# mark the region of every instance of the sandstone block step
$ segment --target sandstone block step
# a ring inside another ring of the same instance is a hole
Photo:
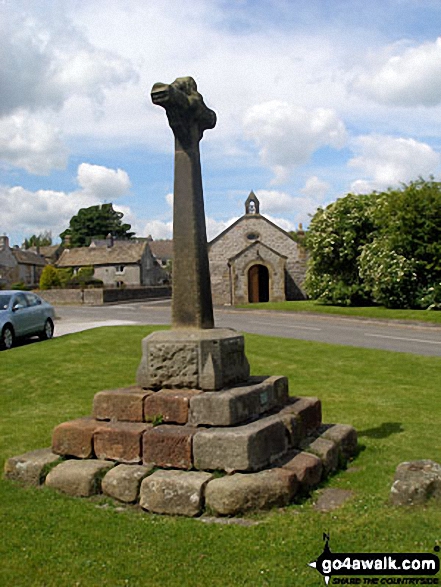
[[[147,396],[144,402],[144,417],[145,421],[151,421],[156,417],[160,417],[164,423],[186,424],[189,418],[189,411],[190,401],[196,396],[201,393],[200,390],[180,389],[163,389],[159,391],[151,393]]]
[[[100,391],[94,396],[93,405],[93,417],[98,420],[140,422],[144,422],[144,400],[153,392],[143,389],[138,386],[131,386],[131,387]]]
[[[131,422],[101,422],[98,428],[95,430],[93,439],[94,453],[98,459],[105,459],[112,460],[124,463],[142,463],[142,439],[145,432],[152,428],[152,424]]]
[[[33,485],[39,485],[43,483],[46,475],[46,470],[60,459],[59,454],[54,454],[50,448],[46,448],[28,452],[18,456],[9,458],[6,462],[4,468],[4,473],[6,478],[26,484]]]
[[[214,392],[204,392],[190,399],[190,412],[189,421],[192,425],[227,426],[233,426],[258,417],[271,409],[283,406],[288,400],[288,381],[286,377],[280,376],[271,377],[251,377],[248,384]]]
[[[204,506],[204,497],[205,487],[212,478],[211,474],[206,472],[184,471],[168,470],[170,471],[158,470],[143,480],[141,485],[140,494],[140,504],[142,508],[154,513],[174,515],[182,515],[192,517],[197,516],[201,514]]]
[[[335,424],[333,425],[324,425],[324,431],[319,430],[322,438],[330,440],[336,443],[338,447],[341,464],[343,464],[357,453],[358,439],[356,430],[352,426],[343,424]]]
[[[137,501],[141,482],[145,477],[151,473],[154,467],[151,463],[149,466],[137,465],[119,464],[110,470],[105,476],[102,481],[102,489],[103,493],[113,498],[126,503],[133,503]]]
[[[282,468],[289,470],[295,474],[300,486],[300,490],[303,492],[309,492],[314,487],[319,484],[322,478],[323,464],[319,457],[310,453],[300,451],[296,451],[290,454],[281,464]]]
[[[277,416],[269,416],[252,423],[235,427],[215,427],[197,432],[193,439],[193,458],[195,468],[202,470],[253,471],[261,469],[269,465],[284,454],[288,447],[286,428]]]
[[[283,506],[288,504],[296,493],[298,482],[295,473],[286,469],[274,468],[255,473],[244,474],[238,473],[209,481],[206,491],[206,506],[218,515],[235,515],[252,510],[267,509],[274,506]]]
[[[143,439],[143,457],[144,463],[153,463],[157,466],[166,468],[189,469],[193,468],[193,448],[192,446],[194,435],[201,431],[191,426],[167,425],[161,425],[152,428],[145,433]]]
[[[71,456],[79,458],[86,459],[93,457],[94,453],[93,446],[93,438],[96,431],[99,427],[101,423],[92,418],[86,417],[62,423],[55,427],[52,437],[52,451],[58,455],[67,456]]]
[[[87,459],[79,460],[71,459],[61,463],[51,470],[46,479],[47,486],[58,490],[73,496],[86,497],[101,493],[101,480],[105,473],[113,467],[114,463],[107,461],[92,459]]]

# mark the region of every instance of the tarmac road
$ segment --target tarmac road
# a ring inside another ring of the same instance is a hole
[[[215,326],[233,328],[238,331],[266,335],[385,350],[441,357],[441,326],[418,323],[402,323],[299,313],[288,313],[254,310],[244,310],[229,308],[215,308]],[[55,332],[57,336],[101,326],[139,324],[153,325],[170,324],[170,300],[157,300],[158,301],[132,303],[106,306],[57,306]]]

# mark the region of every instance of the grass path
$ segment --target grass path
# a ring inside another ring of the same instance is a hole
[[[306,564],[322,553],[322,532],[331,534],[331,548],[337,552],[433,552],[434,545],[441,542],[441,506],[431,503],[425,507],[397,509],[386,504],[396,464],[404,460],[427,458],[441,461],[441,401],[440,397],[441,359],[246,334],[246,347],[253,374],[287,374],[292,395],[318,395],[323,402],[324,422],[352,423],[358,430],[362,451],[350,469],[331,478],[325,486],[351,489],[355,496],[335,512],[319,513],[312,508],[317,495],[283,509],[249,516],[260,524],[248,527],[202,523],[197,520],[155,516],[126,509],[122,511],[104,497],[91,501],[71,498],[46,489],[24,488],[2,479],[0,483],[0,516],[3,539],[0,543],[0,585],[15,587],[181,586],[323,586],[323,579]],[[6,458],[49,445],[53,426],[65,420],[90,414],[93,396],[99,390],[132,384],[140,357],[140,340],[154,328],[138,326],[122,326],[96,329],[14,349],[0,354],[1,389],[0,396],[0,458],[2,467]]]

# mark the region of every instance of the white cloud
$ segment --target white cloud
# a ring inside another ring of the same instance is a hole
[[[77,181],[85,193],[90,194],[100,199],[110,201],[123,195],[127,194],[131,186],[131,183],[127,172],[120,169],[116,170],[110,169],[102,166],[83,163],[78,168]]]
[[[356,88],[380,103],[404,106],[434,106],[441,103],[441,37],[432,42],[426,42],[416,47],[408,47],[403,50],[400,43],[397,48],[402,52],[387,57],[369,71],[360,75],[355,84]]]
[[[173,207],[173,203],[174,195],[173,193],[168,193],[165,197],[166,202],[168,205],[168,206],[172,208]]]
[[[316,176],[311,176],[313,177],[308,178],[304,187],[299,191],[307,197],[317,202],[322,202],[324,199],[330,188],[330,186],[328,183],[321,180]]]
[[[310,110],[281,101],[272,101],[256,105],[247,111],[244,120],[244,126],[247,136],[253,140],[259,148],[259,153],[263,163],[271,168],[276,175],[274,183],[280,183],[287,180],[292,169],[299,165],[307,163],[313,153],[318,149],[327,145],[338,149],[343,147],[347,139],[347,134],[344,124],[332,109],[318,108]]]
[[[173,225],[172,221],[165,221],[154,219],[156,220],[149,220],[144,226],[141,232],[141,236],[146,236],[151,235],[155,240],[162,239],[171,239],[173,231]]]
[[[38,14],[38,10],[28,6],[21,10],[4,6],[1,13],[0,30],[3,49],[0,64],[0,115],[8,114],[22,107],[33,111],[47,108],[60,109],[66,100],[77,94],[84,95],[97,102],[102,102],[105,89],[137,78],[135,72],[129,62],[109,51],[94,47],[61,11],[55,9],[50,16]]]
[[[39,175],[46,175],[53,169],[62,169],[66,167],[68,152],[61,139],[60,134],[53,126],[34,116],[30,116],[25,111],[21,110],[9,116],[0,119],[0,159],[13,166],[22,168],[31,173]]]
[[[441,161],[441,156],[428,145],[413,139],[397,138],[378,135],[366,135],[354,139],[353,145],[356,156],[349,161],[348,165],[362,171],[368,177],[357,181],[352,184],[351,189],[357,192],[388,188],[401,182],[406,182],[421,176],[426,177],[435,172]]]
[[[295,199],[290,195],[285,192],[274,190],[256,190],[256,196],[258,197],[260,204],[260,211],[263,215],[267,215],[267,213],[291,213],[295,204]]]
[[[0,185],[0,233],[8,234],[12,232],[26,236],[44,231],[50,231],[55,237],[68,227],[70,219],[81,209],[100,204],[115,197],[118,192],[121,196],[121,186],[130,186],[130,181],[126,173],[120,170],[116,171],[104,167],[82,164],[78,170],[78,181],[81,177],[80,189],[70,192],[47,190],[30,191],[20,186],[9,187]],[[125,222],[133,223],[134,217],[129,207],[115,205],[115,209],[123,212]],[[103,190],[107,185],[108,191]]]

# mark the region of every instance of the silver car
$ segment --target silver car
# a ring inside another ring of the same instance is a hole
[[[0,293],[0,349],[10,349],[17,338],[34,336],[38,336],[42,340],[46,340],[52,338],[54,330],[54,321],[55,315],[54,308],[34,293],[21,291],[9,290],[2,290]]]

